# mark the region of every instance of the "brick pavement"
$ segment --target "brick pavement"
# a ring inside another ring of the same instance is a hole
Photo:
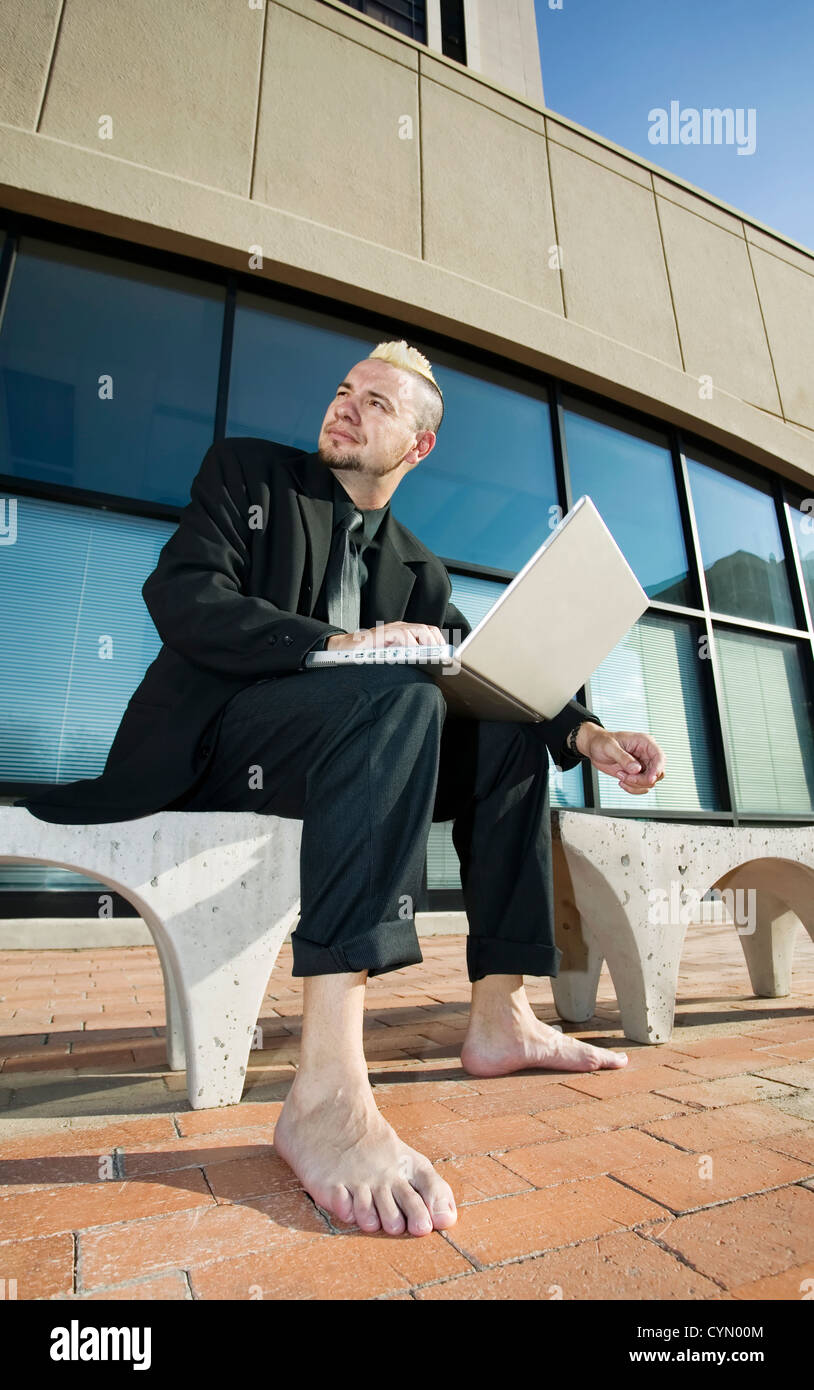
[[[771,1001],[753,997],[740,946],[731,926],[691,927],[682,963],[676,1025],[670,1045],[649,1048],[624,1041],[611,982],[603,970],[596,1017],[574,1034],[629,1053],[626,1069],[590,1074],[533,1072],[487,1080],[466,1076],[458,1062],[468,998],[463,937],[423,939],[424,964],[378,977],[367,985],[366,1050],[378,1106],[406,1141],[428,1155],[455,1191],[460,1216],[454,1229],[422,1238],[363,1235],[320,1212],[273,1149],[273,1129],[298,1061],[302,982],[291,978],[291,948],[285,947],[270,980],[261,1019],[263,1047],[253,1052],[240,1105],[202,1112],[189,1109],[182,1075],[167,1073],[160,966],[152,947],[0,953],[0,1279],[13,1280],[20,1300],[348,1299],[797,1300],[814,1276],[814,944],[800,931],[792,996]],[[557,1020],[550,985],[529,980],[529,994],[540,1018]]]

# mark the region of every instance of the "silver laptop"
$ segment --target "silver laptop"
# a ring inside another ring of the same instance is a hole
[[[344,665],[416,664],[422,667],[440,686],[453,713],[476,718],[537,723],[559,713],[648,607],[648,598],[589,496],[581,497],[508,586],[484,618],[459,645],[369,647],[308,653],[304,665],[314,669]]]

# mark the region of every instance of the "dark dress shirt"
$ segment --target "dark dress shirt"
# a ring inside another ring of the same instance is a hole
[[[363,518],[362,543],[358,560],[361,598],[360,611],[360,627],[373,627],[382,614],[370,613],[368,604],[369,594],[368,580],[374,574],[380,548],[377,533],[390,507],[389,501],[383,508],[365,510],[357,506],[332,472],[333,498],[333,522],[334,532],[341,519],[351,510],[358,510]],[[326,622],[330,621],[327,608],[326,587],[328,576],[327,570],[312,616]],[[328,639],[332,634],[319,639],[307,650],[325,650]]]

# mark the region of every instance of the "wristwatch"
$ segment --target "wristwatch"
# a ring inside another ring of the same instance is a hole
[[[597,727],[601,727],[595,720],[586,720],[570,730],[565,742],[565,748],[572,757],[578,758],[584,756],[579,751],[576,745],[576,741],[580,730],[586,722],[597,723]]]

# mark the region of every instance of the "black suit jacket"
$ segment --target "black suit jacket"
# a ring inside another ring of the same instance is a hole
[[[294,673],[315,640],[343,630],[312,616],[329,557],[333,523],[332,475],[317,455],[257,438],[224,438],[210,447],[191,486],[191,499],[141,591],[163,644],[128,703],[100,777],[45,787],[16,802],[46,822],[84,824],[129,820],[172,807],[202,776],[211,757],[224,707],[235,693],[257,680]],[[390,510],[380,528],[381,548],[369,600],[382,621],[417,620],[445,629],[456,646],[472,628],[450,600],[451,582],[443,563],[393,516]],[[572,702],[542,727],[548,748],[564,769],[578,762],[561,749],[569,730],[590,714],[582,705]]]

